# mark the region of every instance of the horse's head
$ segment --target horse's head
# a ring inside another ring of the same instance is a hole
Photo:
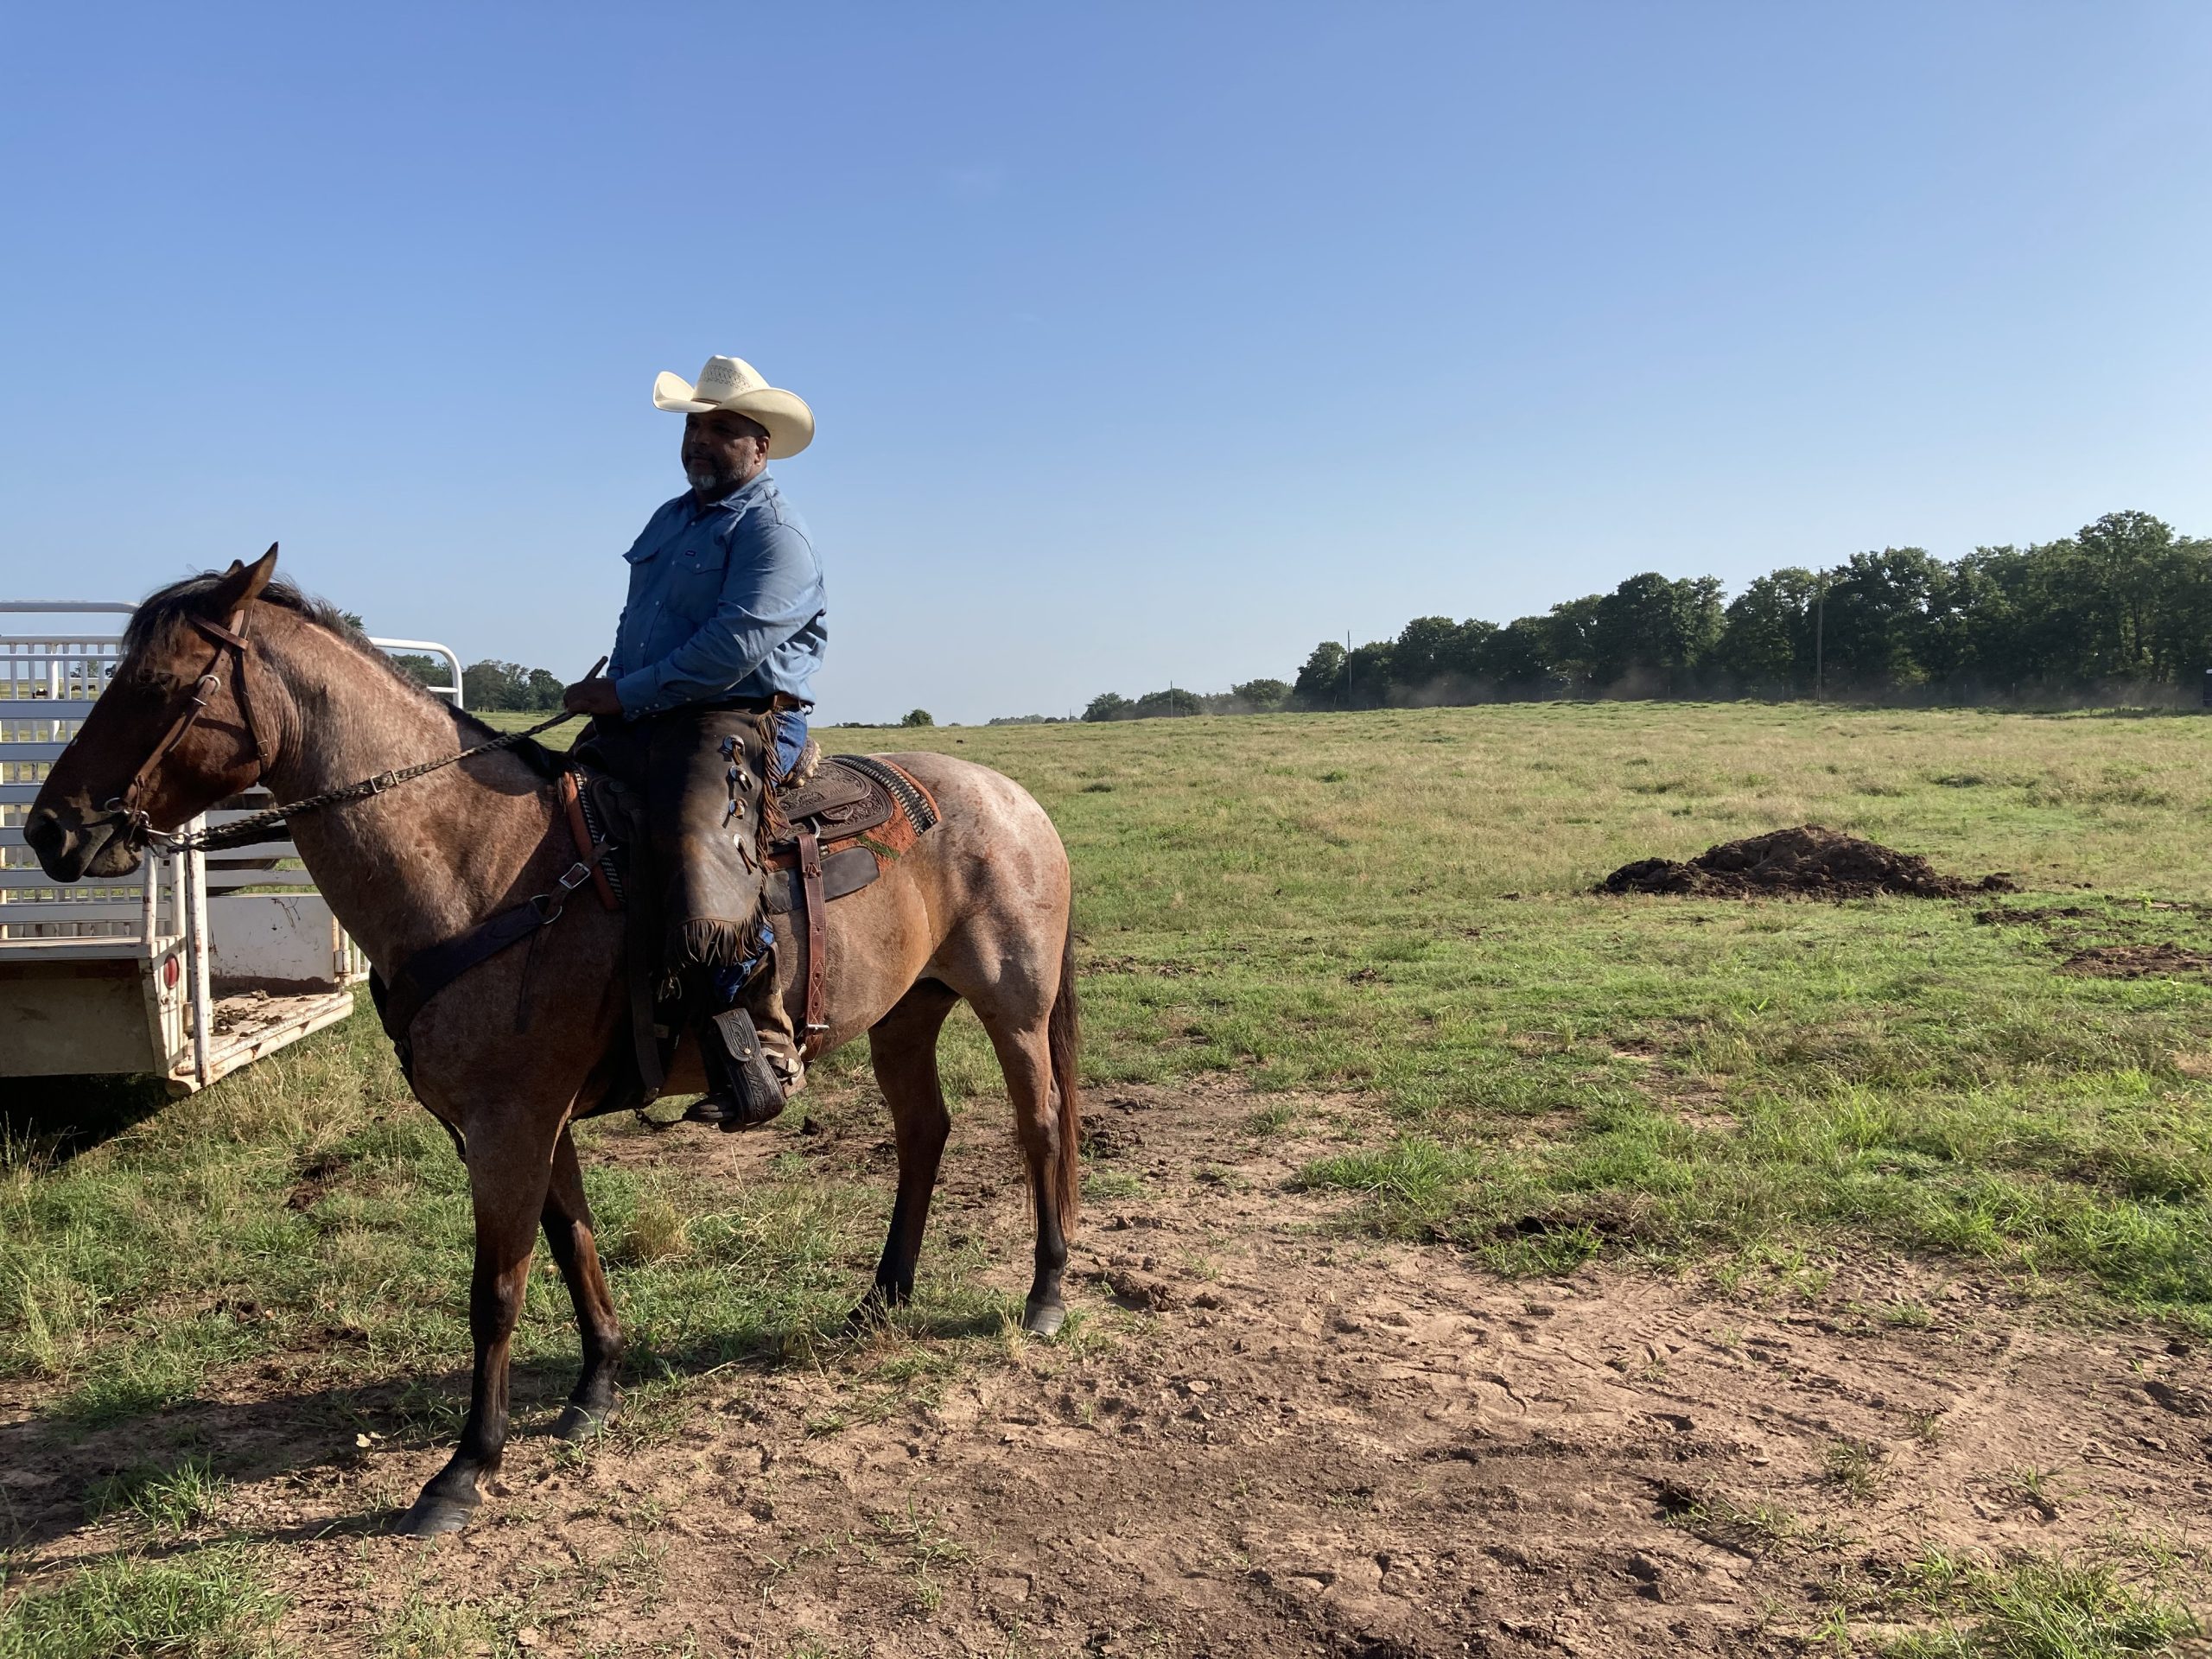
[[[46,778],[24,823],[24,837],[47,874],[60,880],[124,874],[135,869],[149,830],[168,830],[257,781],[274,756],[274,689],[251,665],[253,606],[274,575],[277,549],[273,545],[257,562],[175,584],[144,601],[125,631],[124,655],[109,685]]]

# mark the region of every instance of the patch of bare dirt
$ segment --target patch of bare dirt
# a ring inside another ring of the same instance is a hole
[[[494,1609],[528,1653],[1506,1656],[1802,1651],[1838,1578],[1909,1560],[1921,1547],[2055,1553],[2144,1530],[2200,1538],[2212,1520],[2212,1363],[2141,1328],[2083,1332],[2042,1324],[2000,1288],[1932,1268],[1863,1257],[1836,1274],[1732,1295],[1606,1268],[1554,1281],[1506,1282],[1447,1249],[1382,1244],[1343,1231],[1340,1198],[1294,1187],[1302,1163],[1384,1128],[1356,1098],[1255,1097],[1227,1085],[1174,1091],[1124,1087],[1094,1102],[1096,1170],[1109,1175],[1076,1239],[1070,1299],[1086,1320],[1052,1344],[1011,1337],[988,1358],[892,1390],[861,1386],[891,1357],[927,1361],[939,1344],[912,1329],[808,1349],[783,1366],[706,1374],[661,1407],[664,1421],[575,1457],[530,1433],[550,1412],[531,1405],[476,1526],[425,1547],[373,1531],[443,1459],[441,1439],[239,1381],[236,1400],[207,1405],[240,1440],[337,1441],[342,1450],[261,1464],[220,1520],[275,1545],[291,1639],[320,1654],[353,1655],[404,1607]],[[601,1147],[754,1180],[796,1144],[889,1184],[879,1103],[861,1093],[811,1101],[817,1135],[608,1135]],[[1001,1110],[986,1101],[960,1115],[932,1228],[981,1230],[995,1286],[1019,1294],[1030,1236]],[[95,1447],[27,1452],[18,1427],[0,1431],[17,1517],[73,1497]],[[16,1560],[27,1574],[86,1544],[51,1529]]]
[[[1785,896],[1847,899],[1888,893],[1930,898],[1957,898],[1972,893],[2017,891],[2009,875],[1998,872],[1974,880],[1940,874],[1923,858],[1816,825],[1806,825],[1718,844],[1688,862],[1652,858],[1623,865],[1598,885],[1595,892],[1722,898]]]
[[[2075,951],[2060,964],[2060,971],[2088,976],[2126,979],[2212,975],[2212,952],[2187,949],[2171,943],[2090,947]]]
[[[2097,906],[2076,905],[2040,907],[1993,906],[1974,912],[1974,919],[1981,925],[2025,928],[2041,933],[2043,947],[2057,957],[2056,971],[2082,976],[2116,979],[2212,977],[2212,950],[2202,944],[2139,938],[2142,933],[2174,927],[2177,917],[2195,919],[2212,910],[2188,900],[2113,900]]]
[[[335,1154],[325,1154],[308,1160],[300,1168],[296,1183],[286,1197],[285,1205],[288,1209],[303,1211],[310,1209],[333,1189],[342,1179],[347,1166],[345,1159]]]

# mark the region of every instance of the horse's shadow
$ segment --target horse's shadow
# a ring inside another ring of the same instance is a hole
[[[198,1465],[216,1478],[245,1485],[290,1476],[310,1488],[365,1468],[378,1448],[442,1449],[453,1445],[466,1414],[471,1378],[466,1368],[242,1402],[189,1398],[154,1413],[88,1424],[58,1408],[0,1427],[0,1538],[11,1551],[35,1550],[97,1519],[96,1496],[121,1480],[141,1485],[161,1482]],[[730,1371],[761,1375],[819,1369],[823,1357],[866,1336],[864,1329],[833,1324],[818,1326],[744,1326],[675,1350],[645,1350],[625,1362],[625,1388],[638,1390],[658,1380]],[[575,1377],[575,1360],[552,1356],[513,1366],[511,1380],[514,1433],[524,1438],[549,1430]],[[385,1531],[399,1511],[385,1507],[332,1522],[227,1529],[230,1538],[276,1543]],[[950,1310],[900,1313],[899,1332],[921,1338],[957,1339],[991,1335],[1002,1327],[1003,1316],[993,1311]],[[194,1542],[169,1542],[143,1552],[161,1554],[200,1548]],[[620,1415],[611,1433],[619,1455],[622,1433]]]

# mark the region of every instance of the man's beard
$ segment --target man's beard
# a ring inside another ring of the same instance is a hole
[[[706,465],[696,464],[686,467],[686,478],[692,488],[702,495],[709,495],[734,486],[737,480],[734,475],[725,474]]]

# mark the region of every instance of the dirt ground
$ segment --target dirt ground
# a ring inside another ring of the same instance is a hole
[[[1007,1339],[1003,1357],[856,1414],[851,1378],[890,1337],[830,1346],[804,1363],[707,1376],[676,1398],[665,1431],[575,1457],[538,1435],[552,1401],[534,1400],[476,1527],[423,1545],[378,1530],[444,1455],[433,1440],[271,1453],[222,1519],[275,1545],[288,1636],[317,1654],[395,1651],[963,1654],[1611,1655],[1802,1650],[1838,1583],[1875,1580],[1926,1547],[2052,1554],[2140,1535],[2201,1540],[2212,1516],[2212,1371],[2203,1354],[2148,1332],[2070,1329],[1968,1275],[1877,1260],[1732,1290],[1611,1268],[1556,1281],[1503,1281],[1447,1248],[1379,1245],[1342,1229],[1343,1198],[1294,1189],[1300,1163],[1332,1147],[1331,1122],[1370,1129],[1357,1101],[1300,1098],[1291,1129],[1254,1134],[1255,1097],[1230,1088],[1107,1090],[1092,1102],[1097,1166],[1144,1196],[1094,1201],[1076,1243],[1071,1302],[1091,1316],[1060,1344]],[[972,1224],[988,1237],[992,1281],[1022,1286],[1028,1233],[1001,1114],[982,1106],[962,1117],[933,1228]],[[99,1436],[39,1455],[14,1412],[0,1439],[29,1571],[86,1549],[73,1488],[117,1455]],[[861,1094],[817,1101],[810,1154],[888,1176],[884,1120]],[[704,1179],[765,1166],[791,1139],[688,1131],[616,1142],[624,1155],[696,1159]],[[328,1440],[312,1402],[251,1395],[180,1410],[232,1439]]]
[[[2009,874],[1996,872],[1972,881],[1938,872],[1926,859],[1812,823],[1716,844],[1687,862],[1661,858],[1638,860],[1615,869],[1594,891],[1613,894],[1642,893],[1717,898],[1796,896],[1832,899],[1862,898],[1886,893],[1926,898],[1955,898],[1975,893],[2002,893],[2018,890]]]

